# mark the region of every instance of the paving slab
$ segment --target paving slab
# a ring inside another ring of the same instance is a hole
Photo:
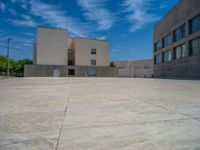
[[[187,150],[189,149],[196,150],[200,149],[200,81],[188,80],[141,79],[125,78],[16,78],[0,80],[0,150],[62,150],[77,150],[81,149],[86,150],[118,149],[137,150]]]

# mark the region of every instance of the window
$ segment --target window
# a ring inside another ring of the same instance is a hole
[[[96,49],[94,48],[91,49],[91,54],[96,54]]]
[[[73,61],[69,60],[68,61],[68,65],[71,66],[73,65]]]
[[[171,35],[168,35],[164,37],[163,40],[163,48],[164,48],[171,44]]]
[[[156,55],[155,58],[155,64],[160,64],[161,62],[161,55],[159,54],[160,55]]]
[[[180,27],[174,31],[174,40],[175,42],[180,40],[186,37],[186,28],[185,23],[184,25]]]
[[[86,76],[96,76],[96,70],[94,69],[87,69]]]
[[[68,75],[71,76],[73,76],[75,73],[74,69],[69,69],[68,71]]]
[[[197,16],[190,21],[190,33],[194,33],[200,31],[200,15]]]
[[[186,49],[186,45],[184,44],[180,46],[179,46],[174,49],[174,55],[175,57],[173,58],[178,59],[188,56],[187,50]]]
[[[73,65],[74,65],[73,59],[74,55],[73,53],[73,49],[68,49],[68,65],[72,66]]]
[[[164,52],[163,53],[163,62],[166,62],[171,61],[171,51],[169,50]]]
[[[190,47],[191,55],[195,55],[200,54],[200,38],[199,38],[192,40],[190,43]]]
[[[155,42],[155,50],[154,48],[155,52],[161,49],[161,42],[159,40],[156,44]]]
[[[91,61],[91,65],[96,65],[96,60],[92,59]]]
[[[72,57],[73,55],[73,50],[72,49],[68,49],[68,57]]]

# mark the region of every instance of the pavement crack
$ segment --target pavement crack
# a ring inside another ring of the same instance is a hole
[[[64,122],[67,112],[68,107],[67,107],[69,102],[70,96],[70,86],[69,89],[69,94],[66,101],[66,105],[65,108],[62,122],[59,132],[56,145],[55,150],[58,150],[59,141],[60,141],[61,134],[63,127]]]

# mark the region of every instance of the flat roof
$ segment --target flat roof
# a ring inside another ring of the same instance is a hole
[[[92,38],[79,37],[75,37],[74,39],[82,39],[91,40],[95,40],[105,42],[110,42],[107,40],[103,40]]]

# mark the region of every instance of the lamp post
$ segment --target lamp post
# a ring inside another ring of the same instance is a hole
[[[9,49],[10,47],[9,46],[11,38],[8,38],[7,41],[7,75],[8,79],[10,75],[9,62],[9,54],[10,56],[9,52],[10,54]]]

